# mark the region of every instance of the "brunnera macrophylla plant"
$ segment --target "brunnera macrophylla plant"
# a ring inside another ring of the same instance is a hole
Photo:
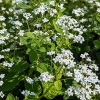
[[[93,51],[92,52],[91,45],[94,45],[94,50],[98,50],[100,48],[99,43],[99,38],[95,39],[95,34],[98,35],[100,30],[99,25],[100,19],[99,15],[100,11],[100,4],[99,0],[81,0],[83,1],[75,0],[46,0],[48,1],[42,0],[39,1],[35,0],[0,0],[0,80],[0,95],[1,99],[12,100],[41,100],[44,96],[47,100],[52,99],[57,96],[62,95],[64,100],[68,100],[71,98],[75,97],[80,100],[98,100],[100,93],[100,83],[98,71],[99,71],[99,64],[97,65],[92,59],[89,55],[91,55]],[[83,52],[85,47],[86,51],[87,52]],[[94,13],[90,13],[93,9]],[[91,39],[94,42],[90,43]],[[75,54],[78,57],[74,57]],[[89,43],[91,44],[89,47]]]

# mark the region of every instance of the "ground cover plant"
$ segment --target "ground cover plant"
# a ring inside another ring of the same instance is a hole
[[[60,100],[76,100],[96,100],[100,99],[100,67],[100,0],[0,0],[0,100]]]

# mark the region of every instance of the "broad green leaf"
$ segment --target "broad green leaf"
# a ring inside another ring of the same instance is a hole
[[[46,49],[44,47],[40,47],[39,50],[41,52],[46,52]]]
[[[23,61],[21,62],[20,62],[15,65],[10,69],[11,71],[19,73],[24,71],[29,67],[31,66],[27,63],[28,62]]]
[[[31,43],[32,41],[32,39],[28,37],[20,37],[20,43],[26,45]]]
[[[47,70],[48,65],[44,63],[41,63],[38,65],[36,70],[41,73],[48,71]]]
[[[7,96],[6,100],[15,100],[14,96],[13,96],[10,92]]]
[[[62,88],[62,82],[59,80],[58,80],[54,82],[54,86],[55,86],[57,90],[61,90]]]
[[[35,38],[34,34],[31,32],[26,32],[25,35],[30,38]]]
[[[27,5],[24,3],[19,3],[18,6],[19,7],[23,9],[32,9],[32,6],[28,5]]]
[[[43,88],[44,92],[43,90],[44,96],[45,97],[48,99],[52,99],[57,96],[60,95],[64,94],[63,93],[62,91],[56,89],[55,85],[53,84],[55,83],[49,82],[45,83],[47,82],[43,83],[42,84]]]
[[[59,67],[56,72],[56,80],[58,80],[62,78],[62,74],[63,70],[62,71],[61,67]]]
[[[38,56],[37,52],[33,49],[32,48],[28,48],[28,50],[26,52],[29,56],[30,61],[32,62],[38,60]]]
[[[93,43],[95,47],[95,49],[99,49],[100,47],[100,40],[94,40]]]
[[[3,81],[4,81],[4,83],[1,88],[1,89],[3,92],[14,89],[19,83],[22,79],[23,80],[24,75],[23,77],[22,73],[18,74],[17,74],[13,72],[9,72],[5,77]]]

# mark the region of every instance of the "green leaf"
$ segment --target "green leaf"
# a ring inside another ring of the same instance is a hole
[[[26,32],[25,35],[26,36],[30,38],[35,38],[34,33],[30,32]]]
[[[99,49],[100,47],[100,40],[94,40],[93,43],[95,47],[95,49]]]
[[[61,90],[62,88],[62,82],[59,80],[58,80],[54,82],[54,86],[55,86],[57,90]]]
[[[10,92],[7,96],[6,100],[15,100],[14,96],[13,96]]]
[[[50,82],[46,82],[48,83],[44,82],[46,83],[42,82],[43,89],[44,91],[43,90],[44,96],[45,97],[48,99],[52,99],[57,96],[60,95],[64,94],[63,93],[61,90],[57,90],[54,84],[55,83]]]
[[[100,13],[96,13],[96,19],[99,23],[100,21]]]
[[[3,81],[4,81],[4,83],[1,88],[1,89],[3,92],[14,89],[19,83],[22,79],[23,80],[24,75],[23,77],[22,73],[18,74],[17,74],[13,72],[9,72],[5,77]]]
[[[46,52],[46,49],[44,47],[40,47],[39,50],[41,52]]]
[[[25,45],[30,44],[32,41],[32,39],[28,37],[20,37],[20,43],[24,44]]]
[[[26,62],[25,61],[23,62],[24,61],[20,62],[13,66],[10,70],[14,72],[20,73],[26,70],[30,65]]]
[[[100,61],[100,52],[96,52],[96,55],[99,61]]]
[[[24,3],[19,3],[18,6],[19,7],[23,9],[32,9],[32,6],[28,5],[27,5]]]
[[[62,71],[60,66],[56,71],[56,80],[58,80],[62,78],[62,74],[63,70]]]
[[[44,63],[40,63],[37,67],[37,71],[41,73],[48,71],[47,70],[48,65]]]
[[[33,49],[31,48],[27,48],[29,49],[25,52],[29,55],[29,59],[31,62],[36,61],[38,60],[38,56],[37,52]]]

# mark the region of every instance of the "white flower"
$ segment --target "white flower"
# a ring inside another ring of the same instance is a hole
[[[81,58],[86,58],[89,54],[85,52],[85,53],[80,55]]]
[[[83,8],[76,8],[78,9],[73,9],[72,13],[73,13],[77,16],[84,16],[85,12]]]
[[[39,23],[33,25],[37,27],[37,28],[41,27],[41,24],[37,24]]]
[[[4,16],[0,16],[0,21],[5,21],[6,18]]]
[[[55,51],[51,51],[46,53],[48,54],[46,55],[50,55],[50,56],[55,54]]]
[[[0,78],[3,79],[5,76],[5,74],[0,74]]]
[[[3,98],[5,96],[1,90],[0,95],[0,97]]]
[[[45,19],[42,19],[43,23],[45,23],[49,21],[47,18],[43,18]]]
[[[50,1],[50,5],[55,6],[55,2],[54,1]]]
[[[100,14],[100,8],[97,8],[97,12],[99,12]]]
[[[77,36],[75,36],[73,41],[78,43],[82,43],[81,44],[85,41],[83,36],[79,35]]]
[[[14,24],[17,26],[22,26],[23,25],[20,21],[16,20],[18,21],[14,21]]]
[[[49,76],[49,72],[44,72],[42,73],[41,74],[39,78],[40,82],[41,81],[47,82],[50,81],[51,78],[54,78],[54,76],[50,74]]]
[[[73,87],[70,86],[65,92],[67,94],[69,95],[67,96],[73,96],[74,95],[73,92]]]
[[[32,16],[30,13],[23,13],[23,17],[27,19],[28,21],[28,19],[33,17]]]
[[[53,15],[57,13],[57,10],[52,8],[50,10],[50,16],[55,16]]]
[[[72,74],[69,70],[66,74],[68,77],[72,77],[73,73]]]
[[[15,64],[13,63],[9,63],[6,61],[4,61],[3,64],[3,66],[10,67],[10,68]]]
[[[57,41],[56,40],[58,36],[56,34],[52,37],[53,41]]]
[[[74,69],[74,79],[77,83],[78,82],[82,81],[84,77],[82,73],[81,73],[79,69]]]
[[[96,4],[96,6],[100,7],[100,2],[95,2]]]
[[[57,6],[61,9],[64,8],[64,6],[63,8],[64,4],[61,4]]]
[[[32,81],[34,80],[29,77],[27,77],[26,80],[29,84],[33,84],[34,81]]]
[[[0,55],[0,59],[4,58],[4,55]]]
[[[0,81],[0,86],[2,86],[4,82],[2,81]]]
[[[24,90],[20,93],[26,96],[30,95],[30,91],[26,90]]]
[[[43,3],[41,3],[40,7],[36,9],[34,9],[33,13],[37,15],[37,14],[41,13],[43,15],[47,10],[48,12],[49,7]]]
[[[2,0],[0,0],[0,3],[2,3]]]
[[[24,34],[24,30],[20,30],[18,34],[19,36],[23,36]]]
[[[92,61],[89,57],[85,60],[91,62]]]

